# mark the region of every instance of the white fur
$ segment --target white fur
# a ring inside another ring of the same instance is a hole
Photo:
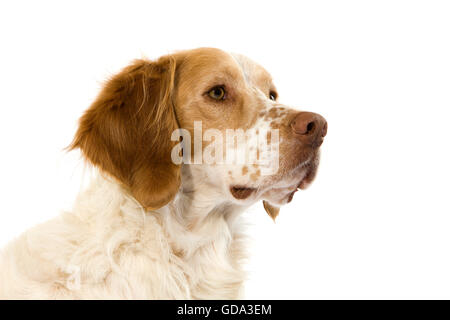
[[[217,189],[200,181],[185,183],[173,202],[155,212],[144,212],[140,205],[114,180],[99,174],[87,190],[81,193],[72,212],[66,212],[59,217],[29,230],[5,248],[0,257],[0,298],[19,299],[159,299],[240,298],[242,293],[242,286],[245,275],[238,262],[244,257],[242,228],[237,216],[244,208],[216,198],[222,193]],[[190,176],[190,168],[186,166],[184,176]]]

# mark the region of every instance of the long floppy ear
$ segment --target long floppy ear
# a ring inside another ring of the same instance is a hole
[[[80,119],[78,130],[69,149],[80,148],[83,154],[90,162],[119,180],[124,185],[146,210],[156,209],[162,207],[173,199],[180,186],[180,167],[171,161],[171,150],[175,142],[170,141],[171,133],[178,127],[171,95],[173,89],[176,69],[176,59],[172,56],[165,56],[153,62],[146,60],[137,60],[109,80],[105,85],[95,101]]]

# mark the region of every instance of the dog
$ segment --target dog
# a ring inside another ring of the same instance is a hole
[[[279,103],[277,91],[268,72],[259,65],[242,55],[229,53],[213,48],[201,48],[173,53],[152,61],[144,59],[135,61],[107,81],[96,99],[80,119],[78,128],[69,150],[79,149],[86,160],[97,171],[89,187],[80,193],[71,212],[65,212],[55,219],[32,228],[10,243],[0,253],[0,299],[242,299],[245,276],[242,266],[247,256],[245,230],[241,215],[246,208],[260,201],[271,218],[276,218],[282,205],[290,202],[298,189],[305,189],[315,178],[319,162],[319,150],[327,131],[327,121],[321,116],[312,112],[298,111]],[[223,137],[232,137],[234,142],[240,139],[236,132],[244,133],[244,144],[225,142]],[[237,161],[247,151],[257,156]],[[261,136],[267,140],[260,144]]]

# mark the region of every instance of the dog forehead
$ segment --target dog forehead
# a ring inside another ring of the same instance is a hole
[[[260,65],[244,55],[236,53],[229,53],[220,49],[214,48],[199,48],[178,53],[183,57],[179,72],[181,78],[187,78],[191,80],[196,77],[203,78],[221,74],[229,78],[237,80],[242,77],[252,87],[256,87],[264,91],[274,88],[271,75]]]
[[[241,69],[235,59],[228,53],[222,50],[214,48],[200,48],[186,51],[180,53],[183,57],[179,72],[181,78],[187,77],[191,79],[194,77],[202,77],[214,74],[222,73],[228,76],[235,77],[243,76]]]
[[[246,79],[247,83],[260,88],[273,88],[272,78],[269,72],[260,65],[244,55],[236,53],[231,53],[231,55],[235,60],[238,64],[241,69],[245,79]]]

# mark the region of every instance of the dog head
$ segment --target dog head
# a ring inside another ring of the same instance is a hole
[[[266,211],[275,219],[280,206],[290,201],[298,188],[306,188],[314,179],[319,161],[319,148],[327,132],[327,123],[322,116],[310,112],[298,111],[279,103],[276,89],[268,72],[246,57],[210,48],[200,48],[165,56],[155,61],[137,60],[109,80],[95,101],[82,117],[71,149],[80,148],[84,156],[92,163],[121,182],[145,209],[153,210],[168,204],[180,190],[195,189],[195,182],[214,190],[221,200],[241,205],[248,205],[263,199]]]

